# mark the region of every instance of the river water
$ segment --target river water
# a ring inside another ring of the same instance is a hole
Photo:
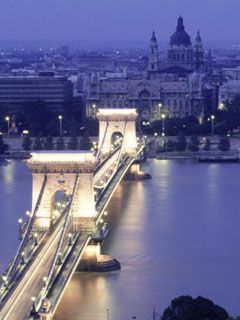
[[[153,176],[152,181],[136,182],[123,182],[117,190],[108,208],[108,218],[110,233],[101,251],[118,259],[122,266],[121,271],[103,274],[99,273],[83,273],[75,274],[58,308],[54,320],[78,320],[107,319],[120,320],[132,319],[133,315],[142,320],[149,320],[154,306],[160,314],[172,299],[180,295],[205,296],[225,308],[232,315],[240,314],[240,249],[240,191],[239,164],[200,164],[193,160],[150,160],[142,167]],[[10,165],[0,167],[1,213],[0,236],[0,267],[2,271],[17,248],[17,218],[30,208],[31,198],[31,174],[22,161],[12,161]]]

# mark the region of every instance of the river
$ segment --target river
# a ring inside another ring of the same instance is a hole
[[[225,308],[233,316],[240,314],[240,279],[239,275],[240,265],[240,213],[240,193],[239,164],[200,164],[193,160],[150,160],[142,167],[153,176],[152,181],[136,182],[123,182],[117,190],[108,208],[109,235],[102,248],[102,252],[111,255],[119,260],[122,266],[121,271],[110,273],[83,273],[75,274],[57,310],[54,320],[80,320],[105,319],[122,320],[131,319],[135,316],[139,319],[146,320],[151,318],[153,307],[160,313],[170,304],[170,300],[180,295],[205,296]],[[11,161],[10,165],[0,167],[1,212],[0,237],[0,267],[2,271],[16,250],[17,242],[17,219],[29,210],[31,201],[31,175],[25,164],[20,161]]]

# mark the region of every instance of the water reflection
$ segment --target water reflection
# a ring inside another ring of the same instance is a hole
[[[201,295],[206,296],[225,307],[233,314],[240,313],[238,302],[240,283],[237,270],[240,266],[240,254],[238,248],[240,236],[236,226],[240,226],[240,218],[236,209],[239,205],[239,198],[237,194],[240,183],[236,173],[239,167],[235,165],[221,166],[203,165],[193,161],[178,160],[180,161],[151,161],[146,164],[146,168],[154,176],[152,181],[133,183],[124,183],[118,190],[109,206],[111,229],[111,233],[103,248],[106,253],[111,254],[121,261],[122,269],[118,274],[103,274],[100,279],[106,283],[99,289],[97,284],[100,276],[96,274],[79,274],[75,276],[68,290],[74,297],[76,304],[72,306],[67,318],[71,320],[95,318],[106,319],[106,308],[111,307],[111,317],[116,320],[129,319],[136,315],[138,319],[147,319],[151,317],[152,307],[156,306],[159,311],[163,310],[169,303],[172,298],[182,294]],[[64,320],[70,303],[69,297],[65,295],[54,320]],[[77,282],[84,293],[83,301],[74,288]],[[91,287],[86,286],[90,281]]]
[[[181,294],[200,295],[208,297],[224,307],[234,316],[240,313],[239,301],[240,285],[239,275],[240,263],[240,252],[238,248],[240,241],[240,218],[239,211],[240,199],[239,195],[240,183],[238,176],[239,164],[216,165],[200,164],[194,161],[163,161],[151,160],[145,164],[146,170],[153,175],[153,181],[137,182],[124,182],[118,189],[108,208],[109,213],[107,217],[111,231],[103,247],[103,253],[113,255],[121,262],[122,270],[114,273],[102,274],[93,274],[83,273],[75,274],[61,302],[54,320],[70,320],[107,319],[107,309],[110,308],[110,319],[118,320],[129,319],[136,315],[138,319],[149,319],[154,305],[160,312],[168,305],[171,299]],[[17,244],[17,218],[30,208],[31,200],[31,176],[24,163],[17,161],[10,167],[0,167],[1,208],[0,257],[1,270],[5,266],[15,252]]]

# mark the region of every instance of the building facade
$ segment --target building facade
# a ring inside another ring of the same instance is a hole
[[[137,108],[141,119],[146,119],[151,120],[156,119],[160,119],[162,113],[169,117],[181,117],[192,116],[197,117],[201,123],[204,118],[206,84],[206,73],[204,72],[203,59],[204,52],[202,42],[199,31],[198,30],[194,46],[192,46],[190,37],[186,31],[183,22],[181,15],[178,20],[177,29],[171,37],[167,53],[167,62],[163,69],[159,67],[158,44],[154,31],[152,35],[149,46],[149,59],[147,71],[139,77],[128,77],[120,79],[100,79],[96,77],[92,77],[87,87],[86,98],[86,111],[88,116],[93,116],[97,108]]]
[[[71,82],[65,77],[61,77],[55,76],[51,73],[44,73],[37,76],[4,76],[0,77],[0,104],[7,104],[13,107],[13,108],[21,105],[25,103],[37,101],[42,101],[56,109],[61,109],[61,106],[66,103],[71,102],[73,98],[73,87]]]

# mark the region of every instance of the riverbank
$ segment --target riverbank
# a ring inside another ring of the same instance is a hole
[[[232,151],[227,152],[215,151],[216,152],[210,151],[212,152],[205,151],[193,152],[185,151],[183,152],[175,152],[155,153],[150,153],[148,154],[148,158],[155,158],[159,160],[170,159],[197,159],[201,157],[219,157],[217,158],[224,157],[236,157],[240,158],[240,153],[236,152],[230,152]]]

